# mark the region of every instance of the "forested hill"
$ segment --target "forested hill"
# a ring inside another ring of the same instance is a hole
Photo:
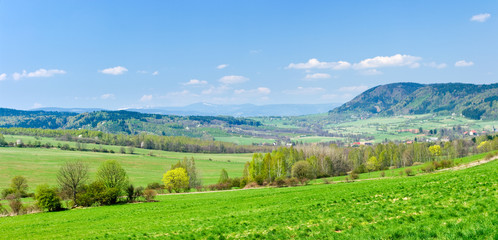
[[[465,117],[473,119],[498,119],[498,83],[486,85],[481,85],[457,83],[433,84],[403,83],[394,83],[374,87],[357,96],[352,100],[329,112],[331,114],[352,114],[383,115],[387,116],[403,114],[425,114],[429,113],[448,114],[463,114]]]
[[[158,135],[200,137],[205,137],[209,132],[214,130],[210,127],[223,128],[241,127],[248,128],[260,126],[260,122],[245,118],[238,118],[227,116],[182,116],[151,114],[146,114],[128,111],[100,111],[77,114],[78,113],[34,111],[28,111],[0,108],[0,127],[7,128],[13,127],[30,128],[57,129],[87,129],[113,133],[136,134],[144,132],[153,133]]]

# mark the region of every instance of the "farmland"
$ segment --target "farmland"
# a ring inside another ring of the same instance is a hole
[[[174,164],[185,157],[194,157],[197,166],[199,170],[204,184],[211,184],[217,181],[222,168],[226,169],[231,177],[240,176],[245,162],[251,159],[252,154],[210,154],[180,153],[151,150],[137,149],[134,154],[129,154],[69,151],[65,151],[57,149],[27,148],[0,148],[0,184],[1,188],[8,186],[12,177],[19,175],[25,176],[28,180],[29,184],[32,189],[40,184],[47,183],[51,185],[56,185],[56,174],[59,168],[65,161],[76,160],[80,160],[89,164],[90,170],[90,177],[93,177],[99,165],[106,160],[116,160],[120,162],[128,173],[131,182],[137,185],[145,186],[149,183],[154,182],[159,182],[166,171]],[[104,146],[112,149],[111,146]]]
[[[164,195],[159,197],[160,202],[79,209],[61,212],[34,214],[0,219],[0,229],[9,229],[1,234],[3,239],[35,237],[39,239],[70,238],[172,238],[180,239],[191,238],[265,238],[269,239],[308,238],[337,238],[341,239],[394,238],[492,239],[498,234],[496,228],[498,221],[498,160],[489,163],[459,171],[448,171],[425,175],[349,183],[324,184],[290,188],[271,188],[226,192],[176,195]]]

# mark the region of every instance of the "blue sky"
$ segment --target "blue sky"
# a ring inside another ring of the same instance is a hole
[[[437,83],[448,82],[461,82],[485,84],[498,82],[498,1],[70,1],[46,1],[0,0],[0,107],[27,109],[39,107],[97,107],[111,109],[135,107],[181,106],[199,102],[223,104],[340,103],[347,101],[368,88],[382,84],[397,82]]]

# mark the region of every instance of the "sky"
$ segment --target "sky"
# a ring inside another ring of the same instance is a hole
[[[266,0],[238,1],[150,1],[0,0],[0,107],[23,109],[46,107],[125,109],[130,108],[151,108],[165,106],[182,106],[201,102],[217,104],[302,104],[343,103],[371,87],[396,82],[436,83],[457,82],[488,84],[498,82],[498,1],[270,1]]]

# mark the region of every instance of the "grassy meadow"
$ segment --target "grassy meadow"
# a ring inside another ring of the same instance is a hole
[[[443,239],[496,239],[498,218],[498,160],[478,166],[458,171],[447,171],[411,177],[388,178],[379,180],[348,183],[323,184],[289,188],[270,188],[208,193],[163,195],[158,197],[159,202],[110,206],[80,209],[51,213],[43,213],[4,218],[0,219],[1,238],[74,239],[127,239],[156,238],[181,239],[224,239],[228,238],[269,239],[388,239],[397,238],[420,239],[434,238]]]
[[[213,154],[185,153],[158,151],[152,150],[136,149],[135,154],[105,153],[95,152],[67,151],[56,149],[32,148],[17,148],[9,147],[0,149],[0,188],[5,188],[9,186],[11,178],[18,175],[26,176],[31,192],[37,185],[45,183],[52,185],[56,184],[56,174],[59,168],[65,161],[80,160],[89,164],[90,172],[90,177],[93,178],[94,174],[101,163],[107,160],[115,160],[119,161],[127,172],[131,182],[137,186],[145,186],[149,183],[154,182],[160,182],[164,173],[174,164],[185,157],[194,157],[198,169],[204,184],[212,184],[217,182],[222,168],[226,169],[230,177],[241,177],[245,162],[251,160],[252,154]],[[110,149],[114,146],[105,146],[106,148]]]

